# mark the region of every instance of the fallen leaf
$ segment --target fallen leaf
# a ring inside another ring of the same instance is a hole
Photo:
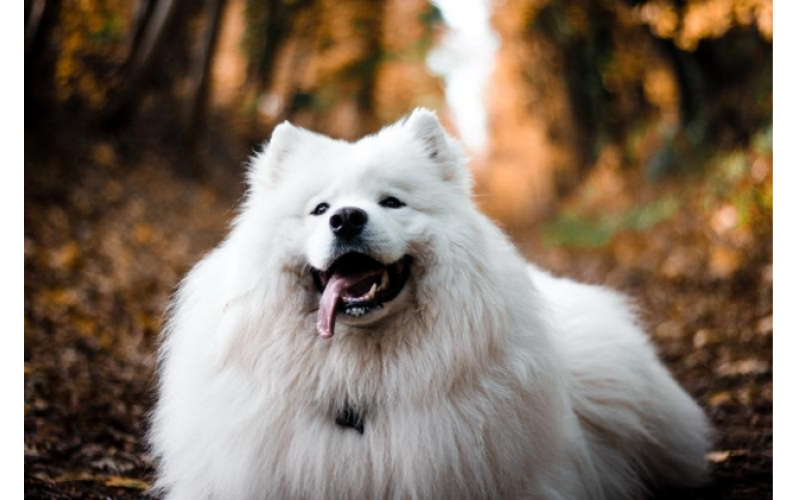
[[[706,454],[706,459],[713,463],[720,463],[728,460],[729,458],[734,457],[743,456],[747,454],[747,450],[739,449],[737,450],[723,450],[713,451]]]
[[[718,343],[720,340],[719,334],[711,330],[707,329],[701,329],[694,334],[693,339],[693,344],[695,348],[700,349],[706,346],[711,344]]]
[[[725,405],[734,402],[734,398],[731,393],[727,391],[724,391],[713,394],[708,400],[708,404],[715,407]]]
[[[773,333],[773,317],[774,316],[770,315],[759,320],[756,326],[756,332],[762,335],[768,335]]]
[[[94,146],[91,151],[92,159],[99,164],[106,167],[114,165],[117,162],[116,153],[112,145],[107,143],[99,143]]]
[[[54,478],[53,481],[57,483],[67,482],[90,481],[100,481],[105,480],[105,477],[100,475],[95,475],[87,473],[69,473],[67,474],[62,474]]]
[[[102,482],[107,486],[112,487],[144,490],[150,488],[150,483],[142,480],[130,477],[118,476],[95,475],[88,473],[77,473],[75,474],[63,474],[56,477],[53,481],[57,483],[68,482],[74,482],[93,481]]]
[[[709,264],[709,270],[712,275],[717,278],[722,279],[728,278],[741,268],[742,258],[739,252],[724,246],[719,245],[714,247],[711,252]]]
[[[150,487],[150,483],[135,478],[119,476],[109,476],[105,482],[105,486],[113,487],[144,490]]]
[[[70,241],[50,253],[50,265],[55,268],[60,269],[69,269],[75,264],[80,254],[80,248],[75,242]]]
[[[722,363],[717,370],[718,374],[726,377],[744,375],[756,375],[766,373],[770,371],[770,364],[765,361],[753,359],[749,359],[739,361]]]
[[[773,268],[772,263],[768,265],[764,266],[761,272],[761,278],[763,283],[770,285],[773,283]]]
[[[667,321],[658,325],[655,332],[657,337],[667,340],[677,340],[683,337],[683,332],[680,324],[672,321]]]

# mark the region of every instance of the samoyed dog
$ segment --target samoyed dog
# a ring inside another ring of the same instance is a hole
[[[419,108],[405,119],[357,142],[338,141],[285,123],[276,128],[268,145],[252,161],[248,179],[249,191],[227,238],[192,270],[176,294],[160,349],[159,395],[152,422],[151,443],[158,462],[157,488],[168,499],[610,499],[642,498],[652,486],[692,487],[704,482],[710,429],[703,413],[660,362],[625,298],[611,290],[554,277],[526,262],[499,228],[478,211],[471,198],[471,178],[462,149],[442,128],[434,113]]]

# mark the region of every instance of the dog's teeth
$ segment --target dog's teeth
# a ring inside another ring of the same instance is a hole
[[[372,286],[369,291],[365,297],[365,300],[370,300],[374,299],[377,291],[377,285],[373,282]]]

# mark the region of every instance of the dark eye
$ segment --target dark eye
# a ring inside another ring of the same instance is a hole
[[[318,204],[311,213],[311,215],[318,216],[323,214],[328,210],[329,206],[328,204],[323,202],[323,203]]]
[[[386,208],[397,209],[405,206],[405,204],[398,199],[394,197],[386,197],[379,202],[380,205]]]

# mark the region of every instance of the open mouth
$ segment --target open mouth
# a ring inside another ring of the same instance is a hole
[[[333,336],[337,313],[341,313],[353,318],[364,317],[377,311],[386,303],[396,298],[402,290],[408,278],[411,259],[408,255],[393,263],[386,265],[367,255],[355,252],[350,252],[340,257],[325,271],[313,269],[312,274],[315,283],[321,295],[317,321],[317,331],[321,337],[326,338]]]

